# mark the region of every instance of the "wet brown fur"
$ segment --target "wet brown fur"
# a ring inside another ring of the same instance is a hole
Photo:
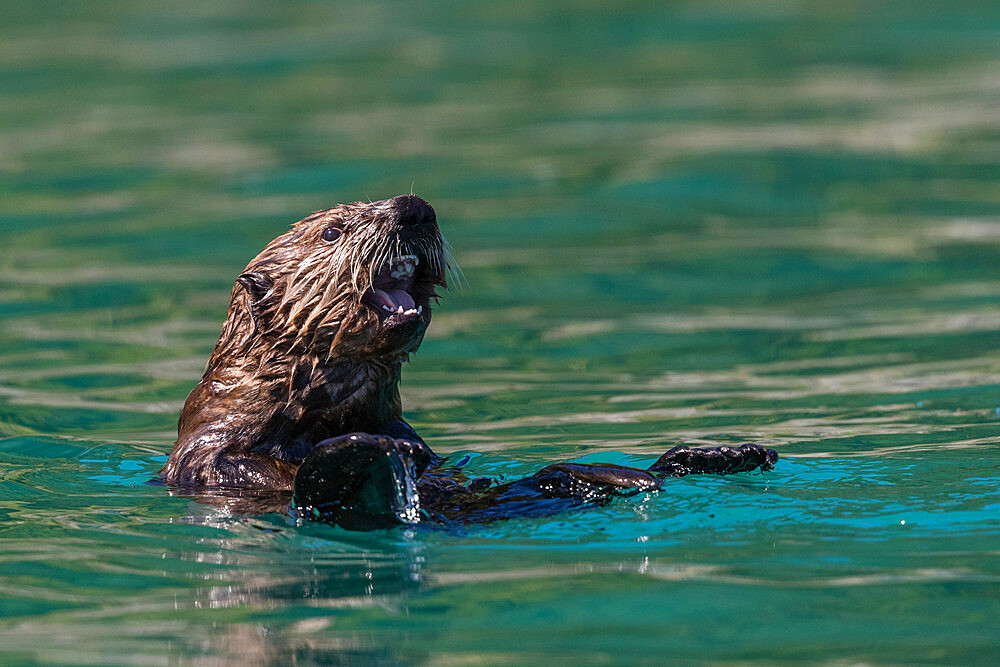
[[[312,446],[327,438],[353,432],[378,433],[401,416],[398,388],[401,366],[418,347],[431,318],[430,302],[437,286],[445,286],[450,254],[433,218],[433,210],[417,197],[405,196],[379,202],[347,204],[311,214],[276,239],[248,264],[233,288],[227,319],[201,381],[187,398],[179,422],[178,440],[161,474],[166,481],[184,487],[291,489],[294,473]],[[421,258],[411,294],[424,313],[399,324],[382,320],[361,298],[390,259],[409,253]],[[418,205],[427,206],[431,216],[425,224],[406,226],[400,222],[400,209]],[[331,243],[322,237],[327,228],[341,229],[342,235]]]

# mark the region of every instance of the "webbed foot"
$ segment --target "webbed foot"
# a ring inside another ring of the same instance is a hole
[[[648,469],[652,472],[668,476],[677,477],[695,473],[726,474],[751,471],[757,469],[764,471],[771,470],[778,459],[778,452],[756,444],[745,444],[738,447],[725,446],[706,449],[679,446],[671,449],[665,453]]]

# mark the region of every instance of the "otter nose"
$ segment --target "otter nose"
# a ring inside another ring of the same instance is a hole
[[[436,216],[434,210],[426,201],[419,197],[414,195],[402,195],[396,197],[391,200],[396,211],[397,217],[397,223],[401,226],[413,226],[436,222]]]

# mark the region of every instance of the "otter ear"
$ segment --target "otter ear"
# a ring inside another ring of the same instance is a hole
[[[256,333],[259,328],[259,319],[261,315],[260,302],[265,298],[272,288],[274,283],[270,276],[257,272],[247,272],[242,274],[238,277],[236,282],[245,289],[249,297],[248,302],[250,314],[254,324],[254,332]]]

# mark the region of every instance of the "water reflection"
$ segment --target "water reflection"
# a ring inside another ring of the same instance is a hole
[[[419,590],[422,585],[423,549],[412,533],[397,531],[394,535],[352,537],[337,533],[332,539],[320,539],[305,553],[295,550],[285,553],[284,559],[274,554],[264,555],[244,552],[245,540],[210,540],[212,549],[206,543],[196,551],[168,556],[219,567],[204,572],[198,577],[207,583],[191,590],[190,604],[199,608],[245,607],[262,610],[303,603],[310,607],[337,609],[376,606],[391,609],[398,606],[399,597]],[[283,530],[260,525],[256,520],[242,519],[251,530]]]

